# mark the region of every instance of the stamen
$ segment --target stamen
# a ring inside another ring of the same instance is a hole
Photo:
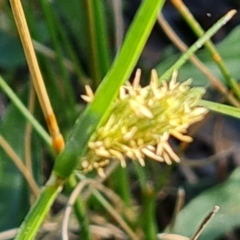
[[[146,155],[148,157],[154,160],[162,162],[164,159],[161,157],[155,154],[148,149],[147,148],[143,148],[142,150],[141,148],[142,153]]]
[[[169,145],[169,144],[166,143],[166,145],[165,143],[163,147],[164,149],[168,154],[171,158],[172,159],[176,162],[179,162],[181,160],[179,158],[172,149]]]
[[[106,158],[110,158],[111,156],[111,155],[107,150],[102,147],[103,148],[95,149],[94,150],[96,155]]]
[[[140,81],[141,73],[141,69],[137,69],[134,80],[133,81],[133,87],[134,89],[138,89],[140,86]]]
[[[181,132],[177,131],[173,131],[175,130],[171,131],[171,135],[179,140],[186,142],[192,142],[192,137],[185,135],[184,136]]]

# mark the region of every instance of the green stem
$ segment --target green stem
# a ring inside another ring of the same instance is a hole
[[[62,187],[63,181],[57,178],[56,176],[52,175],[50,179],[46,185],[42,190],[38,199],[35,203],[34,207],[31,209],[23,223],[20,228],[20,230],[15,239],[16,240],[33,240],[40,226],[45,218],[51,207],[59,192],[61,191]]]
[[[98,89],[95,96],[94,100],[77,120],[73,129],[72,134],[67,142],[66,147],[58,157],[55,163],[52,175],[55,179],[51,178],[49,183],[53,182],[52,184],[48,184],[40,196],[40,198],[33,207],[22,225],[19,233],[17,239],[23,240],[33,239],[45,216],[61,188],[62,180],[59,184],[59,179],[65,179],[70,176],[73,171],[79,163],[86,149],[88,141],[95,130],[108,115],[111,107],[110,103],[114,100],[118,93],[120,87],[129,77],[140,55],[156,19],[157,14],[163,5],[164,1],[162,0],[152,0],[150,1],[143,1],[129,30],[123,47],[108,73]],[[56,179],[56,175],[61,177],[57,178]],[[33,218],[37,218],[36,222]]]
[[[128,171],[127,173],[126,169],[121,168],[117,168],[113,174],[112,175],[112,179],[114,186],[113,188],[123,200],[126,206],[130,207],[131,205],[131,198],[130,185],[128,175]]]
[[[168,80],[172,74],[174,70],[176,70],[180,68],[189,58],[192,54],[196,52],[197,50],[203,46],[205,42],[211,38],[218,30],[230,20],[236,12],[237,11],[233,10],[231,11],[230,11],[224,16],[217,21],[212,27],[191,46],[175,63],[163,74],[159,80],[160,82],[164,80]]]
[[[103,1],[99,1],[95,1],[94,7],[95,15],[95,21],[97,24],[96,32],[97,36],[97,40],[100,64],[102,78],[105,76],[110,67],[111,60],[110,59],[110,50],[109,52],[110,47],[108,43],[109,39],[107,29],[107,25],[106,14]]]
[[[85,0],[84,3],[85,10],[87,23],[88,24],[87,29],[87,33],[89,41],[89,69],[92,80],[94,84],[94,88],[98,87],[97,86],[101,81],[101,72],[98,59],[98,54],[96,40],[97,42],[97,36],[95,27],[94,14],[93,8],[94,2],[91,0]]]
[[[79,225],[81,229],[81,239],[87,240],[91,240],[90,230],[89,227],[89,223],[85,208],[85,205],[82,199],[78,197],[74,204],[74,208],[75,214],[79,223]],[[68,188],[71,193],[76,186],[77,184],[76,176],[72,175],[71,175],[67,183],[67,190]]]
[[[113,207],[109,203],[102,195],[101,193],[97,191],[93,191],[93,195],[101,204],[114,218],[123,229],[127,232],[130,237],[130,239],[136,240],[138,239],[136,235],[132,230],[132,229],[128,227],[126,222],[124,220]]]
[[[156,206],[156,194],[152,186],[148,184],[149,185],[146,185],[144,190],[143,191],[143,212],[141,217],[142,223],[142,227],[145,234],[145,238],[143,239],[150,240],[154,239],[156,238],[157,230],[155,218]]]
[[[237,97],[240,99],[240,90],[237,84],[237,82],[231,75],[226,65],[220,55],[218,51],[212,42],[213,41],[208,40],[204,44],[209,53],[221,72],[226,81],[232,88]],[[175,6],[182,16],[192,29],[196,35],[196,36],[200,37],[204,35],[204,31],[200,25],[198,23],[194,17],[184,4],[180,1],[171,1],[176,4]]]
[[[18,97],[7,84],[1,76],[0,79],[0,88],[2,88],[2,89],[11,100],[12,102],[18,109],[23,115],[31,124],[36,131],[42,138],[49,147],[51,147],[51,138],[41,125],[39,123],[28,110],[19,99]]]
[[[54,171],[60,176],[64,178],[70,175],[75,168],[76,168],[85,152],[89,139],[97,127],[105,120],[109,113],[111,106],[111,102],[116,98],[120,87],[129,77],[140,55],[156,19],[158,13],[164,2],[163,0],[154,0],[150,1],[143,1],[127,34],[123,45],[110,70],[97,90],[93,101],[86,108],[76,122],[69,140],[64,150],[59,156],[54,167]]]
[[[65,114],[67,113],[70,123],[71,121],[71,117],[73,113],[73,110],[75,106],[75,102],[73,89],[71,83],[70,77],[65,67],[62,59],[64,58],[62,46],[61,47],[62,44],[59,39],[58,32],[57,23],[56,18],[54,14],[54,10],[53,12],[50,5],[51,4],[50,2],[45,0],[41,0],[40,2],[42,7],[43,12],[46,20],[47,26],[53,45],[56,52],[56,58],[60,73],[62,79],[64,84],[64,88],[66,96],[68,104],[68,106],[66,109]]]
[[[51,139],[49,135],[48,134],[36,120],[33,116],[28,110],[22,103],[16,95],[1,77],[0,78],[0,86],[13,103],[19,110],[23,115],[31,124],[33,127],[39,134],[47,144],[51,149]],[[86,223],[86,219],[83,219],[83,215],[82,204],[78,198],[74,207],[75,207],[75,212],[79,221],[81,226],[84,239],[88,240],[87,236],[89,235],[88,225],[84,223]],[[71,178],[70,176],[68,184],[72,187],[70,188],[73,189],[75,185],[72,177]]]

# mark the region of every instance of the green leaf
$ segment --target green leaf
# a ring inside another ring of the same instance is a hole
[[[143,1],[129,30],[126,36],[123,46],[111,68],[103,81],[97,91],[93,102],[89,104],[83,113],[77,120],[65,148],[61,154],[57,157],[51,177],[45,188],[41,193],[36,203],[27,216],[21,227],[16,239],[22,240],[33,239],[35,235],[51,206],[58,193],[61,189],[63,182],[73,171],[77,166],[86,149],[88,140],[101,122],[108,116],[111,102],[116,98],[120,87],[129,77],[140,55],[156,19],[159,10],[163,6],[164,0],[153,0],[149,1]]]
[[[209,109],[210,110],[226,115],[237,118],[240,118],[240,109],[235,107],[230,106],[218,103],[204,100],[201,100],[200,103],[200,105],[205,107]]]
[[[110,54],[108,41],[107,36],[107,32],[106,15],[103,3],[101,0],[100,1],[88,0],[84,0],[84,7],[85,11],[84,11],[87,21],[88,48],[89,64],[88,62],[91,77],[93,82],[93,87],[96,88],[100,83],[102,79],[105,75],[110,65]]]
[[[110,108],[110,104],[116,97],[120,87],[129,77],[140,55],[156,19],[158,13],[160,8],[163,4],[164,0],[154,0],[150,1],[143,1],[127,34],[122,47],[110,70],[97,90],[94,100],[91,104],[89,104],[83,113],[76,122],[72,134],[67,142],[66,147],[63,152],[59,156],[55,164],[54,170],[57,175],[64,178],[70,175],[79,163],[79,161],[87,148],[87,143],[94,131],[108,115]]]
[[[224,183],[216,186],[204,192],[194,199],[179,213],[177,217],[177,221],[174,229],[175,233],[189,237],[192,236],[208,212],[210,212],[215,205],[218,205],[220,208],[219,212],[218,212],[207,226],[201,235],[199,240],[213,240],[236,227],[240,225],[240,209],[238,204],[240,200],[240,167],[238,167],[231,175],[229,179]]]

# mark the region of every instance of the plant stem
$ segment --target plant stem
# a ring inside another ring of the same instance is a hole
[[[42,138],[48,146],[49,147],[51,147],[51,138],[45,130],[33,116],[29,111],[23,104],[19,99],[18,97],[7,84],[1,76],[0,77],[0,88],[2,88],[2,89],[10,99],[12,102],[23,115],[31,124],[36,131]]]
[[[94,10],[95,22],[97,23],[96,28],[97,39],[98,49],[98,57],[100,62],[101,74],[102,79],[106,74],[110,67],[111,62],[110,55],[110,51],[109,40],[106,16],[106,9],[104,8],[105,4],[103,0],[99,1],[94,1]]]
[[[54,167],[54,171],[60,176],[64,178],[70,175],[79,163],[81,158],[85,152],[89,139],[98,126],[105,120],[109,113],[111,107],[111,103],[117,96],[120,87],[129,77],[140,55],[156,19],[157,14],[165,1],[161,0],[153,0],[151,1],[143,1],[126,36],[122,47],[110,70],[108,72],[101,84],[97,90],[93,101],[86,108],[76,122],[75,126],[63,152],[59,156]]]
[[[31,75],[34,87],[36,92],[47,123],[51,137],[52,137],[52,143],[54,148],[57,152],[61,151],[64,147],[64,143],[63,138],[59,130],[56,118],[51,105],[43,79],[38,63],[34,50],[31,38],[25,17],[21,2],[20,0],[10,0],[10,2],[17,27],[21,40],[28,65]]]
[[[37,184],[34,179],[32,174],[29,170],[24,164],[22,160],[13,149],[0,133],[0,145],[13,162],[15,165],[25,178],[31,190],[35,197],[37,197],[39,194],[39,189]]]
[[[126,206],[130,207],[131,205],[131,197],[130,184],[128,176],[128,171],[126,171],[126,169],[121,168],[117,168],[113,174],[112,178],[115,186],[114,188],[115,190],[122,199],[124,202]]]
[[[150,240],[155,239],[156,233],[157,235],[157,230],[155,218],[156,204],[155,197],[156,199],[156,194],[153,187],[149,184],[147,184],[143,190],[143,212],[141,217],[142,223],[142,227],[145,234],[145,238],[143,239]]]
[[[51,8],[51,4],[50,2],[45,0],[41,0],[40,2],[46,20],[47,28],[49,32],[54,48],[56,52],[56,60],[59,70],[63,86],[65,98],[65,101],[67,101],[68,106],[65,111],[65,113],[70,123],[71,121],[71,116],[72,116],[75,104],[75,101],[73,88],[71,82],[70,76],[62,60],[64,57],[62,43],[59,38],[58,34],[59,30],[57,26],[58,24],[56,20],[55,14],[53,10]]]
[[[197,56],[193,54],[189,59],[208,79],[212,86],[216,88],[221,94],[223,94],[226,99],[233,105],[237,107],[240,107],[240,103],[239,102],[221,81],[212,74],[211,72]],[[159,14],[158,19],[158,21],[165,33],[168,37],[181,52],[186,52],[188,48],[182,40],[181,40],[168,23],[162,14]]]
[[[159,9],[163,6],[164,0],[152,0],[150,1],[143,1],[141,6],[129,30],[124,44],[112,67],[101,84],[96,93],[94,100],[77,120],[69,139],[64,150],[59,154],[55,163],[53,171],[47,185],[39,196],[39,199],[28,214],[26,219],[23,223],[17,238],[19,240],[28,240],[33,239],[35,235],[51,206],[58,193],[61,189],[65,179],[70,176],[78,164],[87,147],[87,143],[94,131],[109,114],[111,103],[117,95],[120,87],[129,77],[140,55],[156,19]]]
[[[40,195],[35,204],[35,207],[31,209],[23,223],[20,228],[20,230],[15,240],[33,240],[39,228],[50,209],[54,201],[61,190],[62,190],[63,180],[58,178],[57,178],[53,173],[48,182],[41,192]]]
[[[234,92],[239,99],[240,99],[240,90],[237,84],[237,82],[231,75],[228,69],[220,55],[216,48],[212,42],[213,41],[208,40],[204,44],[208,51],[212,57],[212,58],[220,70],[227,83],[231,86]],[[204,35],[204,31],[200,25],[198,23],[194,17],[185,5],[182,0],[171,0],[171,1],[192,29],[197,36],[200,37]]]
[[[138,238],[131,228],[129,228],[127,224],[118,213],[109,203],[98,191],[94,191],[94,194],[93,194],[102,205],[114,218],[118,223],[127,233],[130,237],[130,239],[137,240]]]
[[[86,17],[87,23],[87,33],[89,41],[89,69],[93,84],[93,88],[96,89],[99,84],[109,68],[110,64],[109,51],[108,44],[106,26],[104,16],[104,10],[102,4],[103,4],[101,0],[97,1],[89,0],[84,0],[83,2],[85,10]]]
[[[180,68],[189,58],[195,52],[204,45],[204,43],[208,40],[224,25],[236,14],[236,10],[231,10],[225,15],[216,22],[210,29],[193,44],[177,61],[163,74],[159,80],[160,82],[164,80],[168,80],[172,74],[174,70],[176,70]]]
[[[89,223],[85,208],[84,200],[81,198],[77,198],[74,204],[74,208],[75,214],[79,223],[79,225],[81,229],[81,238],[83,238],[85,240],[91,240],[91,236],[89,227]],[[74,190],[78,182],[77,181],[76,176],[75,176],[72,174],[69,178],[67,183],[66,186],[69,190],[71,192]]]

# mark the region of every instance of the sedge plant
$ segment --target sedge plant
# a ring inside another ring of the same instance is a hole
[[[73,188],[75,183],[72,179],[75,169],[80,169],[84,172],[96,170],[100,176],[105,177],[105,168],[114,160],[118,160],[121,166],[125,168],[127,158],[136,160],[144,167],[146,157],[161,162],[169,164],[173,162],[179,163],[180,159],[172,149],[168,141],[170,135],[182,141],[192,141],[191,137],[186,134],[188,126],[203,119],[209,108],[210,109],[240,118],[239,111],[234,108],[201,100],[205,91],[203,88],[191,87],[191,79],[181,83],[177,82],[177,71],[193,53],[199,49],[212,35],[234,15],[236,11],[231,11],[222,18],[193,45],[171,68],[161,75],[160,79],[153,69],[148,86],[141,88],[140,81],[141,75],[139,69],[132,84],[127,82],[135,66],[157,17],[159,11],[164,4],[164,0],[143,1],[126,35],[120,50],[110,68],[108,56],[104,56],[105,61],[101,63],[101,51],[106,48],[106,44],[95,49],[97,43],[91,42],[92,60],[92,78],[96,78],[92,88],[98,87],[94,94],[90,87],[86,85],[86,94],[81,97],[89,104],[76,120],[70,134],[65,143],[59,128],[48,97],[34,53],[33,48],[28,48],[31,44],[31,38],[27,31],[23,32],[21,28],[27,29],[23,16],[19,18],[20,0],[10,0],[23,45],[36,91],[50,132],[52,147],[55,151],[55,162],[50,177],[23,222],[17,235],[16,239],[34,239],[40,227],[47,215],[53,203],[66,183]],[[8,87],[2,78],[0,78],[0,86],[18,108],[50,147],[50,137],[22,104],[13,92]],[[103,20],[98,11],[102,7],[92,1],[87,2],[93,4],[97,19]],[[85,239],[91,238],[85,225],[86,221],[82,218],[82,226],[85,231]],[[97,32],[93,25],[88,34],[95,37]],[[150,230],[145,239],[151,239],[155,230]],[[80,214],[84,219],[84,208],[79,207]],[[92,8],[86,2],[85,6],[89,12]],[[45,11],[49,11],[48,6],[43,6]],[[88,12],[88,19],[91,20],[92,15]],[[100,81],[106,72],[105,77]]]

